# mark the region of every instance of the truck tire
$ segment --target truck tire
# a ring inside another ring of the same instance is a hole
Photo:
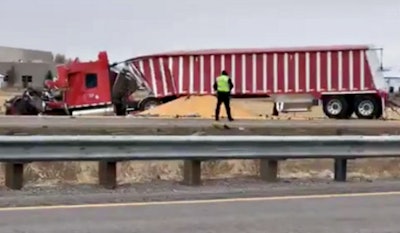
[[[14,112],[13,111],[12,108],[7,108],[5,112],[5,115],[16,115],[12,113]]]
[[[352,115],[349,113],[352,113],[349,108],[349,104],[344,96],[325,96],[323,99],[323,111],[326,116],[333,119],[347,119]]]
[[[147,99],[143,99],[139,104],[139,109],[140,111],[144,111],[157,106],[161,104],[159,100],[155,98],[145,98]]]
[[[379,118],[382,113],[381,106],[379,102],[375,96],[367,95],[361,95],[355,97],[355,101],[354,105],[355,111],[356,114],[359,119],[370,119]]]

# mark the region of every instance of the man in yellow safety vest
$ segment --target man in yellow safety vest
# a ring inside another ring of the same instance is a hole
[[[217,103],[215,111],[215,120],[218,121],[219,119],[220,107],[223,102],[226,110],[226,112],[229,121],[233,121],[233,119],[231,115],[230,106],[230,100],[231,90],[233,89],[233,85],[232,81],[228,75],[228,74],[225,70],[223,71],[222,71],[221,75],[217,77],[215,82],[213,86],[215,92],[216,90],[217,94]]]

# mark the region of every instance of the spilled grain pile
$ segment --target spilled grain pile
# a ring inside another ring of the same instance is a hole
[[[18,92],[9,92],[2,90],[0,90],[0,113],[4,113],[5,111],[3,104],[5,103],[5,101],[15,96],[16,95],[21,94]]]
[[[143,116],[170,118],[194,118],[213,119],[215,115],[216,97],[214,96],[189,96],[185,97],[182,97],[170,102],[164,104],[159,106],[137,114]],[[234,118],[239,119],[256,119],[261,117],[253,112],[245,108],[242,103],[236,103],[231,100],[231,112]],[[221,105],[220,118],[226,118],[226,114],[224,105]]]

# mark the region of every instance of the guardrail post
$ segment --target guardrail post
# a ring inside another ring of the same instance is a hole
[[[99,170],[98,168],[99,176],[99,184],[106,188],[111,189],[112,189],[116,188],[117,184],[117,180],[116,163],[115,161],[100,161],[99,164]]]
[[[278,160],[274,160],[262,159],[260,161],[260,178],[265,181],[273,182],[277,181],[278,173]]]
[[[5,163],[5,186],[11,189],[18,190],[22,188],[23,186],[23,176],[24,164],[22,163]]]
[[[201,183],[201,161],[197,160],[186,160],[184,161],[183,176],[183,183],[187,185],[200,185]]]
[[[347,175],[347,159],[340,158],[336,158],[334,161],[334,179],[335,181],[339,181],[343,182],[346,181]]]

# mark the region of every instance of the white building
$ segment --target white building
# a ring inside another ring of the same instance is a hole
[[[400,93],[400,68],[396,67],[392,67],[387,69],[384,71],[384,77],[389,87],[389,92],[393,92]]]
[[[4,78],[5,80],[5,75],[0,74],[0,88],[1,88],[5,87],[5,83]]]

